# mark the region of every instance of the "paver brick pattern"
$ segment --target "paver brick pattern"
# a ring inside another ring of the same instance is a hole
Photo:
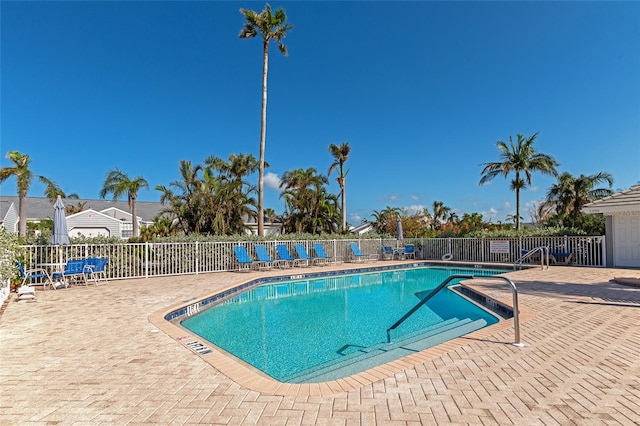
[[[313,395],[279,396],[242,387],[155,327],[147,317],[162,308],[258,275],[230,273],[117,281],[106,285],[39,291],[37,303],[10,301],[0,318],[0,425],[90,424],[337,425],[512,424],[607,424],[636,425],[640,423],[640,289],[611,282],[611,278],[638,271],[566,267],[553,267],[548,270],[535,269],[508,273],[519,289],[521,306],[533,313],[520,323],[523,348],[512,346],[513,328],[500,328],[483,338],[467,338],[464,344],[387,377],[349,391],[320,396]],[[478,284],[486,293],[509,300],[509,291],[503,284]]]

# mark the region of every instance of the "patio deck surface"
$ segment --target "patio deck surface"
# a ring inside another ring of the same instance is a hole
[[[512,319],[417,354],[368,373],[323,385],[282,385],[231,371],[196,353],[156,325],[154,317],[169,307],[264,274],[291,274],[291,270],[243,273],[222,273],[134,280],[111,281],[108,285],[37,291],[38,302],[16,302],[14,293],[0,315],[0,425],[41,424],[207,424],[313,425],[528,424],[636,424],[640,423],[640,288],[611,283],[613,276],[638,276],[638,270],[604,269],[553,266],[548,270],[534,269],[508,273],[520,291],[522,348],[514,347]],[[492,297],[509,301],[510,291],[502,282],[472,282]],[[295,273],[304,273],[325,268],[298,269]],[[336,268],[358,267],[346,264]]]

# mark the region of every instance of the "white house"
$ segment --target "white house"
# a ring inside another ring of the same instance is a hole
[[[75,206],[83,208],[79,213],[67,216],[67,222],[70,237],[80,234],[87,236],[102,235],[126,239],[132,236],[133,225],[127,201],[98,200],[82,199],[78,200],[70,199],[63,199],[65,206]],[[54,210],[51,201],[43,197],[27,197],[25,202],[27,222],[38,222],[45,219],[52,219]],[[11,232],[17,232],[19,216],[17,211],[18,197],[14,196],[0,196],[0,224]],[[153,223],[153,218],[162,211],[163,207],[159,202],[136,202],[139,228]]]
[[[69,236],[74,237],[82,236],[89,237],[94,237],[98,236],[111,237],[127,238],[132,236],[132,223],[104,213],[91,209],[67,216],[67,227]]]
[[[13,233],[17,233],[18,229],[19,215],[15,203],[7,200],[0,200],[0,226],[4,227],[8,232]]]
[[[70,237],[76,237],[82,235],[89,237],[101,235],[126,239],[132,236],[133,230],[132,216],[129,212],[128,201],[122,201],[81,199],[63,199],[65,206],[74,206],[82,208],[81,212],[67,216],[67,225]],[[36,222],[46,219],[52,219],[54,210],[51,201],[43,197],[26,197],[27,222]],[[17,210],[18,196],[0,196],[0,226],[4,226],[11,232],[17,232],[19,218]],[[152,224],[155,217],[162,213],[164,206],[158,202],[137,201],[136,206],[136,211],[139,228]],[[264,227],[265,235],[270,236],[280,235],[282,231],[282,222],[265,222]],[[257,222],[252,218],[245,216],[246,234],[257,234]]]
[[[640,268],[640,185],[636,185],[627,190],[612,195],[590,203],[583,207],[582,212],[589,214],[604,214],[606,221],[606,250],[608,267],[635,267]]]
[[[370,222],[365,222],[358,226],[351,226],[349,229],[350,232],[354,234],[360,235],[368,233],[372,231],[373,230],[373,226]]]

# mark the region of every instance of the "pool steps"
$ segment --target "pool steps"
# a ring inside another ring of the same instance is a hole
[[[362,371],[400,358],[472,332],[485,327],[488,323],[483,319],[477,320],[452,318],[439,324],[428,331],[417,332],[394,338],[391,344],[383,343],[365,348],[358,348],[338,359],[324,363],[300,373],[288,377],[281,381],[289,383],[307,383],[324,382],[345,377],[356,371]]]

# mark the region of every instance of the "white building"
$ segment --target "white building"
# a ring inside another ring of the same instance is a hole
[[[606,221],[606,251],[608,267],[631,267],[640,268],[640,184],[626,190],[588,204],[581,210],[586,214],[604,214]]]

